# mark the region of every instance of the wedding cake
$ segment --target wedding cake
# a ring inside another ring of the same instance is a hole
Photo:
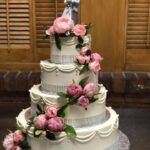
[[[82,25],[80,24],[74,25],[73,21],[67,16],[63,16],[56,19],[53,25],[45,32],[50,36],[51,48],[50,60],[45,60],[40,62],[41,72],[41,84],[35,85],[30,89],[31,107],[24,110],[18,115],[17,120],[18,129],[13,133],[11,132],[4,140],[3,145],[6,150],[29,150],[27,149],[36,150],[81,150],[117,150],[118,134],[118,116],[114,110],[110,107],[106,107],[107,90],[103,85],[98,83],[98,74],[101,69],[100,64],[102,57],[97,53],[92,53],[91,48],[91,38],[88,32],[91,25]]]

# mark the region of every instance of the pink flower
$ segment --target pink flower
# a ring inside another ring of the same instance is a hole
[[[82,87],[80,85],[72,84],[68,86],[67,89],[67,93],[70,98],[74,97],[74,96],[82,94]]]
[[[22,150],[19,146],[15,146],[10,150]]]
[[[3,142],[3,147],[7,150],[11,150],[13,148],[14,144],[13,133],[9,133],[11,134],[8,134],[5,138]]]
[[[54,107],[50,106],[46,108],[45,114],[48,119],[53,118],[57,116],[57,109]]]
[[[84,64],[88,64],[90,61],[90,56],[88,56],[78,55],[77,58],[78,62],[82,65]]]
[[[84,96],[82,96],[78,99],[77,104],[85,108],[89,105],[89,99]]]
[[[23,137],[20,131],[18,130],[14,132],[13,135],[14,142],[18,142],[23,141]]]
[[[40,115],[34,118],[34,124],[36,128],[40,129],[44,129],[46,127],[47,123],[46,116],[43,114]]]
[[[88,97],[92,97],[95,93],[96,92],[96,88],[94,84],[95,83],[89,82],[84,88],[83,90],[84,94]]]
[[[84,36],[86,33],[86,29],[84,25],[82,25],[78,24],[74,26],[73,31],[76,36]]]
[[[102,59],[102,58],[98,53],[94,53],[91,55],[92,61],[100,62]]]
[[[81,53],[83,55],[87,55],[87,53],[90,49],[90,47],[91,46],[87,45],[83,47],[82,46]]]
[[[101,69],[99,62],[94,61],[93,63],[92,61],[89,65],[90,72],[91,71],[95,73],[99,72]]]
[[[50,131],[57,132],[61,132],[63,130],[64,126],[64,119],[60,117],[54,117],[56,118],[52,118],[48,120],[48,123],[47,127]]]
[[[50,26],[49,29],[46,30],[46,35],[53,35],[55,33],[54,28],[54,26]]]
[[[74,25],[72,19],[70,19],[70,18],[66,16],[61,16],[63,17],[60,17],[56,19],[55,18],[54,25],[54,31],[58,33],[64,33],[69,30],[72,30]]]

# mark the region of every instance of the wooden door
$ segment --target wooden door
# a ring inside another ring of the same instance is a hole
[[[126,36],[127,34],[126,41],[126,70],[135,71],[150,71],[150,0],[128,0],[127,3],[128,8],[127,15],[127,29]]]

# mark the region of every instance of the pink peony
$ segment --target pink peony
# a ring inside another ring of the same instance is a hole
[[[55,33],[54,28],[54,26],[50,26],[49,29],[46,30],[46,35],[53,35]]]
[[[11,134],[8,134],[5,138],[3,142],[3,147],[7,150],[11,150],[13,148],[14,144],[13,133],[9,133]]]
[[[100,62],[102,59],[102,58],[98,53],[94,53],[91,55],[92,61]]]
[[[20,131],[18,130],[14,132],[13,135],[14,142],[18,142],[23,141],[23,137]]]
[[[89,65],[89,70],[95,73],[99,72],[101,69],[99,62],[93,61],[95,62],[91,62]]]
[[[19,146],[15,146],[10,150],[22,150]]]
[[[47,123],[46,116],[43,114],[40,115],[34,118],[34,124],[36,128],[40,129],[44,129],[46,127]]]
[[[90,49],[90,47],[91,46],[88,45],[84,46],[81,50],[81,54],[83,55],[87,55],[87,51],[91,50]]]
[[[54,117],[56,118],[52,118],[48,120],[48,124],[47,127],[50,131],[55,132],[61,132],[63,130],[64,126],[64,119],[60,117]]]
[[[57,109],[54,107],[50,106],[46,108],[45,114],[48,119],[53,118],[57,116]]]
[[[96,88],[94,84],[95,83],[89,82],[84,88],[83,90],[84,94],[88,97],[92,97],[95,93],[96,92]]]
[[[77,58],[78,62],[82,65],[84,64],[88,64],[90,61],[90,56],[88,56],[78,55]]]
[[[73,20],[72,22],[72,18],[71,20],[70,18],[66,16],[61,16],[63,17],[60,17],[56,19],[55,18],[54,25],[54,31],[58,33],[64,33],[68,31],[68,30],[72,30],[74,25]]]
[[[74,26],[73,31],[76,36],[84,36],[86,33],[86,29],[84,25],[82,25],[78,24]]]
[[[74,96],[82,94],[82,87],[80,85],[72,84],[68,86],[67,89],[67,93],[70,98],[74,97]]]
[[[77,104],[85,108],[89,105],[89,99],[84,96],[82,96],[78,99]]]

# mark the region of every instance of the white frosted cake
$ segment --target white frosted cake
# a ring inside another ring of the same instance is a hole
[[[118,138],[118,116],[113,109],[105,105],[107,94],[107,90],[103,85],[98,83],[98,74],[101,68],[100,67],[101,56],[97,53],[91,53],[91,41],[88,34],[88,26],[84,25],[73,25],[70,19],[65,16],[58,18],[54,21],[54,25],[47,31],[51,38],[51,53],[50,60],[40,61],[41,71],[41,84],[35,85],[30,89],[31,107],[22,111],[17,118],[18,130],[14,133],[10,133],[5,139],[3,145],[8,150],[18,150],[22,149],[41,150],[41,149],[48,150],[113,150],[118,150],[117,146]],[[11,136],[15,137],[12,141],[10,146]],[[65,33],[61,32],[65,30]]]

